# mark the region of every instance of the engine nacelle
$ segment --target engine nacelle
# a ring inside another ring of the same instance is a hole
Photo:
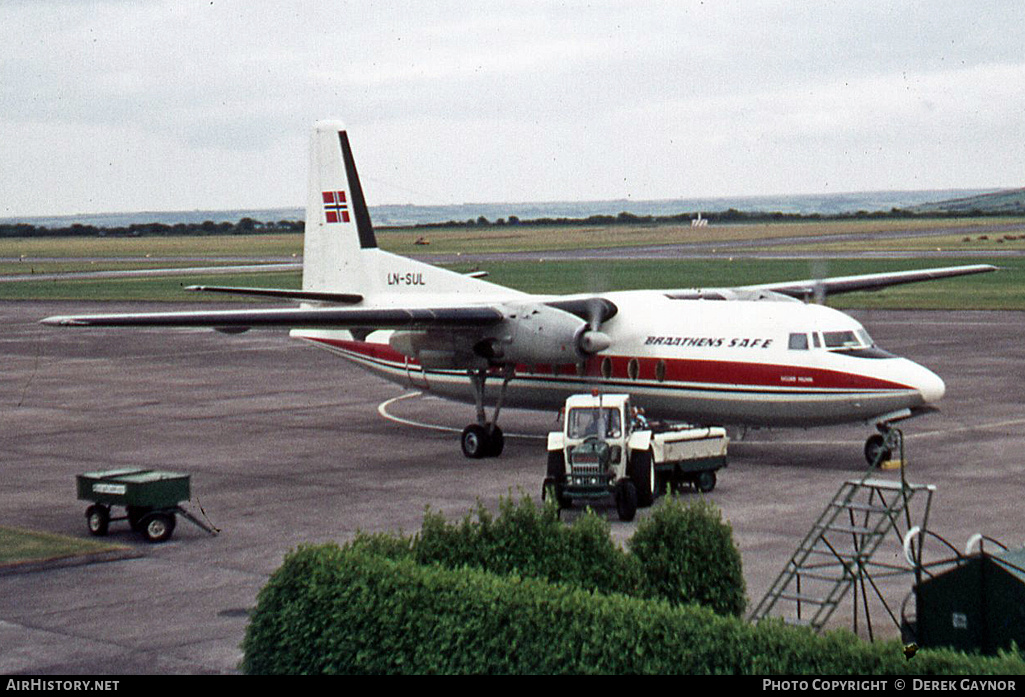
[[[396,331],[390,336],[389,345],[396,351],[415,360],[424,368],[430,369],[467,368],[485,368],[489,365],[487,360],[471,351],[468,345],[471,340],[464,337],[460,340],[447,333],[424,331]]]
[[[587,322],[571,313],[539,303],[518,305],[506,305],[501,308],[506,318],[482,340],[474,346],[474,353],[494,363],[559,364],[575,363],[608,347],[611,343],[608,337],[601,332],[589,329]]]

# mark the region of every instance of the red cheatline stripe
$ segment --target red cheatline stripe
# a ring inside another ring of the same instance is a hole
[[[664,384],[675,387],[678,383],[737,386],[759,388],[764,387],[783,388],[802,391],[839,390],[907,390],[913,388],[890,381],[838,371],[758,363],[670,358],[664,360],[666,366]],[[386,344],[310,337],[315,341],[404,369],[407,364],[418,366],[417,360],[409,359]],[[552,375],[577,376],[576,365],[561,365],[517,366],[517,372],[525,377],[548,374]],[[656,366],[660,359],[647,357],[638,359],[637,382],[656,383]],[[612,368],[610,379],[629,380],[628,367],[631,357],[609,356]],[[591,357],[587,362],[584,378],[600,377],[603,357]]]

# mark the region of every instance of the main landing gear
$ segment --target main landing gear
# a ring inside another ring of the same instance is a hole
[[[504,436],[497,424],[498,418],[509,381],[513,378],[514,370],[513,366],[505,366],[502,373],[502,382],[491,422],[487,421],[484,405],[484,393],[488,370],[482,369],[468,371],[473,388],[477,415],[477,423],[468,425],[463,431],[461,437],[461,445],[464,456],[473,459],[479,459],[487,457],[498,457],[504,449]]]

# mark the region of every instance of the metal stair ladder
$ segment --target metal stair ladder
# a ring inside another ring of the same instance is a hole
[[[807,534],[750,617],[751,621],[760,621],[774,611],[778,614],[789,609],[795,611],[783,618],[787,622],[809,626],[818,631],[823,628],[850,589],[854,587],[854,626],[857,633],[858,595],[860,590],[870,638],[872,634],[867,588],[871,586],[894,622],[899,622],[880,592],[874,578],[910,573],[910,568],[873,560],[873,555],[891,532],[899,544],[904,532],[916,524],[926,529],[934,486],[909,484],[904,480],[902,467],[900,481],[880,479],[872,472],[860,479],[846,481],[839,489]],[[911,500],[917,496],[925,500],[920,522],[912,521]]]

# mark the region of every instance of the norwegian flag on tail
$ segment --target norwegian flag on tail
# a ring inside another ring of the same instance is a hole
[[[326,191],[322,193],[326,222],[329,223],[348,223],[350,218],[345,191]]]

